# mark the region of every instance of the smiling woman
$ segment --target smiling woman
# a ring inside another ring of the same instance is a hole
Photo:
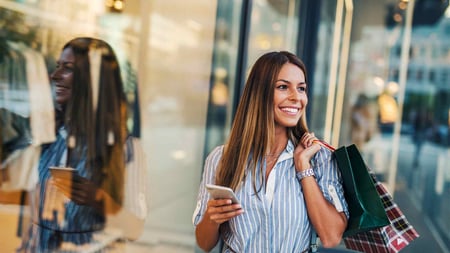
[[[250,73],[239,104],[228,142],[224,145],[215,148],[206,159],[204,172],[198,195],[197,206],[193,218],[198,246],[209,252],[220,240],[224,240],[223,252],[261,252],[261,248],[268,252],[305,252],[309,249],[311,236],[313,229],[318,233],[324,247],[333,247],[339,243],[347,223],[348,211],[336,162],[330,151],[313,142],[318,139],[308,130],[305,113],[307,104],[307,80],[306,69],[302,61],[293,54],[285,51],[265,53],[256,61]],[[229,187],[235,192],[239,203],[234,203],[229,199],[211,199],[206,187],[209,183]]]
[[[53,82],[55,89],[55,100],[57,104],[61,106],[67,103],[71,96],[71,91],[72,87],[75,58],[73,50],[69,47],[62,51],[60,58],[57,63],[55,70],[51,74],[51,79]]]
[[[145,185],[145,172],[139,175],[142,179],[137,179],[138,170],[145,170],[145,166],[139,160],[141,152],[137,143],[127,132],[126,121],[126,100],[119,65],[113,49],[104,41],[92,38],[75,38],[64,46],[55,69],[50,75],[54,88],[58,122],[56,132],[56,141],[43,147],[38,167],[39,180],[31,200],[32,221],[23,241],[22,252],[85,252],[96,245],[92,242],[100,243],[96,237],[105,236],[104,230],[110,220],[116,220],[119,215],[133,229],[119,231],[112,240],[118,237],[136,239],[141,231],[147,212]],[[127,193],[125,181],[133,179],[133,197],[135,201],[124,197]],[[126,210],[131,205],[134,210]],[[123,229],[117,225],[114,229]]]
[[[276,127],[292,127],[296,125],[300,118],[304,114],[304,110],[307,104],[308,100],[306,93],[306,86],[307,86],[304,72],[296,65],[288,63],[281,68],[279,75],[280,78],[276,80],[274,95],[274,104],[275,108],[274,113]]]

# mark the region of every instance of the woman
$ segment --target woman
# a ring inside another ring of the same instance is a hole
[[[305,252],[309,249],[310,239],[314,229],[317,233],[324,247],[333,247],[339,244],[347,223],[348,214],[341,181],[336,162],[329,151],[314,142],[317,138],[309,132],[306,122],[307,88],[306,69],[301,60],[291,53],[283,51],[268,53],[260,57],[255,63],[251,71],[239,104],[229,138],[226,145],[215,148],[206,159],[203,177],[199,191],[197,208],[194,214],[195,233],[198,245],[205,251],[210,251],[221,238],[224,243],[222,252]],[[216,184],[233,188],[241,204],[232,204],[230,199],[210,199],[205,189],[205,184]]]
[[[75,38],[64,46],[55,70],[51,74],[57,108],[58,121],[57,138],[55,142],[43,148],[39,166],[39,182],[32,200],[32,224],[29,233],[30,238],[24,241],[23,251],[38,252],[73,250],[82,245],[86,248],[92,242],[94,233],[102,231],[105,226],[108,214],[118,214],[121,209],[124,198],[124,184],[126,163],[133,159],[132,146],[126,127],[126,101],[118,62],[113,50],[106,42],[91,38]],[[130,222],[141,219],[130,215]],[[68,168],[75,169],[67,174]]]

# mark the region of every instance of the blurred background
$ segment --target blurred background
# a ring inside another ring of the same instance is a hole
[[[38,53],[44,58],[48,72],[52,71],[63,44],[75,36],[98,37],[110,43],[119,56],[131,112],[129,127],[141,138],[147,156],[150,208],[143,235],[135,242],[103,243],[110,252],[201,252],[196,246],[192,218],[205,157],[213,148],[226,140],[247,73],[255,59],[269,50],[290,50],[304,60],[309,72],[309,126],[316,135],[335,146],[355,143],[362,151],[369,165],[392,193],[395,200],[421,236],[402,252],[450,252],[450,150],[450,9],[448,0],[154,0],[0,0],[0,108],[20,113],[29,108],[27,87],[10,87],[11,74],[5,70],[8,63],[4,58],[11,45],[21,45]],[[19,206],[0,204],[0,244],[6,252],[13,252],[21,242],[17,235]]]

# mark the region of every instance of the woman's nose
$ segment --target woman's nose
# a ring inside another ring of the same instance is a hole
[[[56,68],[52,73],[51,71],[50,78],[52,80],[58,80],[60,77],[60,72],[58,68]]]
[[[289,98],[292,100],[300,100],[301,95],[299,91],[295,88],[296,89],[290,89]]]

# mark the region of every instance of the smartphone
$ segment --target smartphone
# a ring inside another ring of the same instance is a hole
[[[239,204],[239,202],[232,189],[228,187],[221,186],[210,184],[206,184],[206,188],[211,195],[213,199],[231,199],[233,204]]]
[[[69,167],[62,167],[53,166],[49,167],[51,173],[54,178],[59,178],[70,179],[74,178],[74,176],[76,173],[76,169]]]

